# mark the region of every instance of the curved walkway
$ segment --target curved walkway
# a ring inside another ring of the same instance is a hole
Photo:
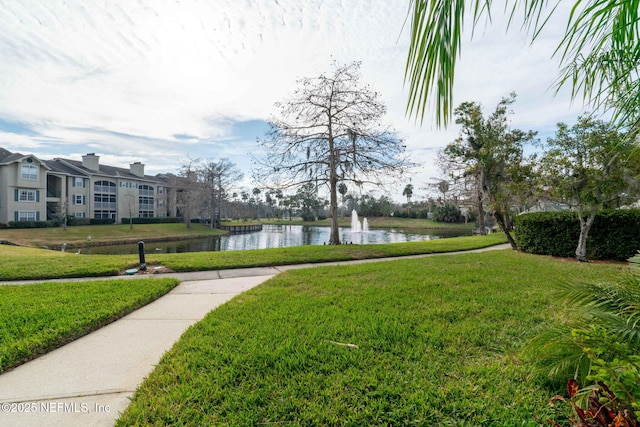
[[[176,277],[182,282],[168,294],[109,325],[10,371],[0,375],[0,426],[111,426],[128,405],[129,399],[139,385],[188,327],[202,319],[209,312],[239,294],[286,270],[324,265],[338,265],[395,260],[399,258],[379,259],[312,264],[157,275],[163,277]],[[464,252],[466,253],[509,248],[508,244]],[[458,254],[454,253],[420,255],[400,258],[420,258],[428,256]],[[94,280],[86,277],[78,280]]]

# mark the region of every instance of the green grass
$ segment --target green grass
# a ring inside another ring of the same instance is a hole
[[[147,262],[163,265],[177,271],[215,270],[220,269],[286,265],[291,264],[314,263],[403,256],[434,253],[451,252],[482,248],[506,242],[504,235],[496,233],[486,236],[474,236],[415,242],[384,244],[354,245],[314,245],[271,249],[211,252],[186,253],[174,254],[152,254],[148,256]]]
[[[92,243],[100,242],[106,244],[134,243],[140,240],[151,242],[156,241],[204,237],[215,235],[226,234],[222,231],[210,228],[203,224],[192,224],[191,228],[187,228],[185,224],[174,223],[176,224],[134,224],[132,229],[128,224],[81,226],[76,226],[64,228],[12,229],[0,229],[0,239],[24,246],[39,247],[60,247],[64,242],[70,247],[82,247]],[[87,240],[90,235],[92,240]]]
[[[0,372],[25,362],[106,325],[165,294],[178,284],[177,279],[109,280],[86,282],[49,283],[0,286]]]
[[[370,245],[345,245],[333,246],[317,245],[274,249],[168,254],[146,254],[147,265],[162,265],[176,271],[194,271],[309,263],[398,256],[466,250],[485,247],[505,242],[503,234],[494,233],[488,236],[474,236],[417,242]],[[73,253],[11,246],[0,244],[0,279],[5,281],[16,280],[103,276],[116,275],[132,267],[139,265],[138,255],[77,255]]]
[[[113,276],[129,268],[139,264],[139,259],[137,255],[92,256],[84,255],[77,255],[73,253],[4,245],[0,245],[0,280],[8,281],[17,280],[35,280],[59,278]]]
[[[211,312],[205,319],[189,329],[144,382],[116,425],[312,425],[537,426],[533,413],[544,419],[556,417],[547,400],[561,390],[552,390],[536,368],[518,356],[523,343],[552,319],[557,310],[553,284],[568,278],[614,280],[625,266],[576,263],[507,251],[502,251],[358,265],[294,270],[283,273]]]

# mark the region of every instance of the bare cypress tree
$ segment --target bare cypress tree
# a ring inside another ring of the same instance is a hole
[[[405,147],[394,131],[380,122],[387,109],[380,99],[380,94],[371,90],[369,86],[360,84],[359,61],[345,66],[337,66],[333,74],[299,80],[299,86],[288,101],[275,104],[280,113],[270,121],[271,129],[259,143],[266,150],[266,157],[260,160],[255,158],[254,179],[264,185],[268,183],[281,188],[312,184],[316,186],[324,185],[328,187],[330,201],[331,229],[329,244],[340,244],[338,224],[338,183],[350,181],[359,185],[366,184],[381,185],[385,179],[399,178],[406,169],[412,166],[403,156]]]
[[[222,213],[222,205],[231,187],[243,178],[243,174],[236,165],[227,158],[223,158],[217,161],[208,160],[202,165],[197,167],[198,172],[201,177],[205,190],[203,194],[208,210],[208,214],[210,221],[210,227],[213,228],[219,225]]]

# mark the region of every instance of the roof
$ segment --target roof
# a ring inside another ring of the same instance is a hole
[[[0,148],[0,165],[6,165],[20,161],[25,158],[33,158],[53,173],[58,173],[73,176],[91,176],[96,175],[108,177],[136,180],[141,180],[166,184],[169,182],[168,176],[162,175],[145,175],[141,177],[132,173],[130,169],[98,164],[99,171],[95,171],[84,167],[82,161],[59,158],[55,158],[52,160],[40,160],[35,156],[30,154],[26,155],[19,153],[13,153],[1,147]]]
[[[82,161],[67,159],[56,158],[54,161],[59,162],[76,171],[75,174],[80,173],[87,176],[98,175],[116,178],[120,178],[136,180],[143,180],[157,182],[163,181],[163,180],[151,175],[145,175],[141,177],[134,174],[129,169],[99,164],[97,172],[88,168],[84,167]]]
[[[13,153],[5,149],[0,147],[0,165],[7,165],[13,163],[18,162],[26,158],[32,158],[36,160],[47,168],[50,168],[45,162],[39,159],[35,156],[31,154],[26,155],[19,153]]]
[[[74,176],[88,176],[84,173],[63,163],[56,160],[45,160],[44,163],[49,167],[52,172],[57,173]]]

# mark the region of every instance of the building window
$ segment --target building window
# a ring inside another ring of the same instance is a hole
[[[83,178],[75,177],[73,181],[73,187],[84,187],[84,180]]]
[[[17,211],[15,217],[17,221],[37,221],[39,216],[39,212],[31,211]]]
[[[96,209],[94,217],[97,218],[115,218],[116,202],[116,194],[117,188],[114,182],[104,180],[95,182],[94,187],[95,192],[94,195],[94,209]]]
[[[115,211],[107,210],[96,210],[95,213],[94,218],[101,219],[115,219],[116,217],[116,213]]]
[[[154,188],[148,185],[139,185],[139,217],[154,217]]]
[[[164,187],[160,186],[158,186],[157,189],[157,194],[159,195],[163,195],[164,193]]]
[[[38,180],[38,167],[33,165],[27,164],[22,164],[21,167],[21,179],[28,180]]]
[[[153,187],[146,185],[140,185],[139,188],[139,194],[142,196],[152,196],[154,195],[154,191]]]
[[[37,190],[19,190],[18,193],[18,201],[25,202],[34,202],[38,201],[37,192]]]
[[[83,212],[75,212],[74,215],[77,218],[85,218],[85,213]]]
[[[94,191],[97,193],[116,193],[116,185],[114,182],[103,180],[105,181],[97,181],[94,185]]]
[[[83,195],[74,195],[73,198],[73,204],[76,205],[85,205],[86,203],[86,197]]]

